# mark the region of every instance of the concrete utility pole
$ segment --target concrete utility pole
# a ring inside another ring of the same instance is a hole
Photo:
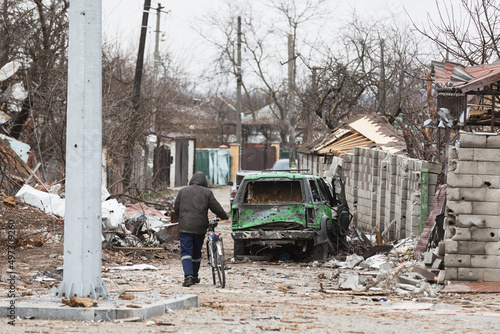
[[[161,7],[161,3],[158,3],[156,18],[155,43],[153,75],[152,90],[152,111],[150,127],[150,134],[156,135],[155,142],[153,142],[158,150],[160,145],[159,135],[156,130],[157,101],[158,93],[157,87],[158,81],[158,70],[160,59],[159,49],[160,33],[160,28],[161,10],[165,7]],[[154,151],[156,149],[150,147],[149,136],[146,139],[146,143],[144,148],[145,156],[143,168],[144,172],[145,185],[150,186],[154,182],[155,174],[159,167],[158,164],[158,156],[155,156]],[[152,161],[153,166],[153,170],[150,174],[149,166]],[[152,154],[154,158],[150,158]]]
[[[161,3],[158,3],[156,18],[155,44],[154,59],[153,82],[152,90],[153,104],[153,108],[151,129],[151,133],[156,133],[156,127],[157,95],[157,90],[156,88],[158,80],[158,70],[160,59],[159,50],[160,28],[160,23],[161,11],[164,7],[161,6]]]
[[[68,299],[73,296],[97,298],[107,297],[108,293],[102,282],[101,272],[102,230],[101,186],[102,118],[102,41],[101,0],[72,1],[70,8],[69,35],[68,90],[66,156],[66,190],[64,236],[64,268],[63,281],[54,292],[57,297]]]
[[[237,143],[241,145],[242,141],[241,115],[242,111],[242,102],[241,98],[242,80],[241,47],[241,18],[242,17],[238,16],[237,23],[237,104],[236,127],[236,131]]]
[[[294,35],[288,33],[288,118],[290,135],[289,144],[289,164],[290,168],[294,168],[296,164],[295,163],[295,148],[296,136],[295,129],[296,123],[295,100],[295,67],[296,59],[295,54]]]

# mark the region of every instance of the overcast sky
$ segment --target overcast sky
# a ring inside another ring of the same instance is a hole
[[[206,46],[192,27],[197,26],[203,28],[203,23],[199,18],[204,14],[223,5],[224,0],[186,0],[178,1],[167,0],[159,2],[166,8],[162,10],[169,13],[162,13],[161,28],[163,35],[161,46],[161,50],[167,50],[174,54],[177,58],[181,58],[190,72],[195,75],[211,60],[207,57]],[[406,10],[415,20],[423,22],[428,12],[434,16],[436,12],[435,0],[327,0],[327,5],[332,13],[332,21],[338,22],[351,14],[354,7],[360,15],[372,18],[384,18],[394,14],[402,20],[407,20]],[[103,34],[106,41],[120,40],[122,45],[135,55],[137,51],[144,0],[103,0]],[[147,55],[152,56],[154,44],[154,29],[156,22],[156,11],[152,9],[148,24]],[[151,6],[156,9],[159,1],[152,1]],[[243,0],[233,0],[233,2],[247,2]],[[442,3],[449,0],[438,0]]]

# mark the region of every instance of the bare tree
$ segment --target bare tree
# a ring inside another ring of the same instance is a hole
[[[463,61],[470,65],[485,64],[500,58],[500,37],[499,32],[500,26],[500,4],[495,0],[460,0],[458,7],[456,1],[440,2],[436,0],[435,4],[439,14],[438,19],[434,19],[429,15],[427,21],[427,27],[418,26],[414,21],[414,27],[437,46],[444,59],[450,58],[457,61]]]
[[[141,107],[138,116],[132,102],[134,78],[133,73],[135,56],[123,50],[119,43],[103,45],[103,145],[107,152],[110,185],[114,185],[112,192],[117,193],[130,193],[136,195],[143,191],[144,175],[135,174],[145,162],[140,157],[141,152],[147,149],[146,144],[147,137],[150,133],[153,105],[156,107],[156,124],[160,135],[171,132],[190,132],[189,125],[199,121],[191,111],[195,103],[186,74],[182,71],[180,66],[171,59],[169,54],[164,54],[160,62],[160,68],[159,79],[155,88],[158,93],[156,99],[153,99],[151,87],[153,83],[152,75],[153,71],[149,63],[145,63],[143,78]],[[130,180],[126,180],[128,172],[132,176]]]
[[[67,43],[68,15],[69,1],[65,0],[59,1],[53,0],[43,2],[39,0],[29,1],[25,0],[19,1],[4,0],[0,8],[3,23],[0,28],[0,38],[2,46],[0,53],[0,66],[11,60],[22,62],[22,67],[12,79],[22,83],[27,92],[27,96],[19,112],[12,115],[13,119],[6,128],[8,134],[14,138],[18,138],[28,143],[33,147],[40,148],[40,152],[36,152],[39,158],[43,156],[46,163],[43,167],[47,168],[52,165],[46,162],[51,161],[56,162],[52,170],[45,170],[53,178],[61,178],[64,168],[66,91],[67,69],[66,53]],[[8,85],[14,83],[10,81],[1,84]]]
[[[251,7],[242,8],[234,6],[231,2],[227,2],[227,10],[210,13],[205,19],[219,34],[200,32],[210,43],[218,49],[215,75],[223,76],[226,84],[236,76],[236,17],[241,16],[243,21],[242,42],[245,51],[243,85],[246,97],[245,109],[253,113],[263,105],[255,102],[255,96],[265,96],[270,110],[277,122],[274,126],[280,131],[282,146],[288,146],[289,142],[295,143],[295,137],[294,133],[297,126],[298,115],[297,110],[290,112],[290,96],[296,93],[294,87],[291,92],[285,64],[294,63],[299,55],[298,35],[299,27],[325,14],[322,10],[325,0],[309,0],[304,2],[275,0],[265,4],[269,10],[279,17],[279,21],[266,19],[265,15],[254,15]],[[293,50],[291,58],[287,53],[287,37],[290,33],[292,37]],[[264,135],[270,138],[268,131],[263,131]],[[225,84],[222,89],[227,89]]]
[[[16,83],[22,83],[28,95],[19,111],[11,112],[12,120],[7,124],[3,124],[2,129],[6,134],[17,138],[31,145],[33,151],[39,159],[43,159],[44,176],[50,181],[64,179],[65,154],[67,71],[68,16],[69,0],[3,0],[0,4],[0,15],[2,22],[0,29],[0,67],[15,59],[23,65],[16,75],[0,83],[1,102],[11,86]],[[132,106],[134,62],[135,57],[121,49],[120,43],[105,44],[103,48],[103,147],[107,152],[110,180],[110,184],[123,182],[125,163],[131,152],[135,152],[143,147],[150,125],[152,105],[157,104],[159,123],[164,131],[181,129],[182,120],[194,123],[194,116],[190,116],[181,106],[193,105],[192,92],[188,87],[187,76],[181,70],[179,65],[165,54],[162,60],[163,69],[158,87],[158,100],[153,100],[151,96],[152,70],[149,65],[145,68],[143,93],[144,98],[140,116],[136,117]],[[10,112],[9,105],[1,109]],[[138,189],[135,181],[131,188]],[[131,141],[131,137],[138,140]]]
[[[427,103],[425,68],[425,56],[420,53],[420,40],[412,33],[408,27],[364,20],[354,14],[332,41],[325,41],[322,48],[316,49],[316,60],[304,62],[314,62],[317,66],[309,66],[311,75],[309,81],[304,81],[298,90],[302,107],[300,125],[304,138],[315,139],[323,133],[325,129],[335,129],[354,114],[376,112],[384,116],[405,134],[412,156],[423,157],[431,145],[433,139],[420,130],[424,121],[431,113],[431,105]]]

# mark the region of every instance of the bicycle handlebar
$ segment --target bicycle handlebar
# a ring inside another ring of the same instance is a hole
[[[221,220],[217,217],[209,220],[209,224],[216,224]]]
[[[214,228],[218,226],[218,223],[220,220],[218,217],[210,220],[209,221],[209,229],[213,230]]]

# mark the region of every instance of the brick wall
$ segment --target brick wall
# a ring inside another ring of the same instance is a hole
[[[445,279],[450,281],[485,282],[500,282],[500,241],[499,237],[500,227],[500,136],[492,134],[473,134],[460,132],[460,147],[451,147],[450,152],[448,179],[446,232],[445,239]]]

